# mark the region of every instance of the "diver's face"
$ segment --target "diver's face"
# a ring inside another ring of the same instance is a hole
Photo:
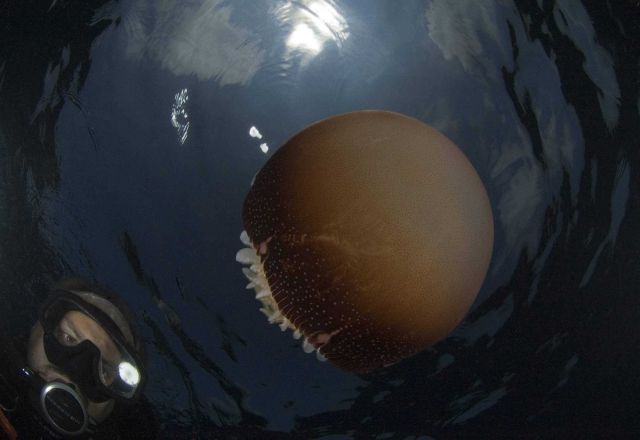
[[[91,341],[100,351],[103,358],[114,365],[118,365],[118,351],[113,341],[101,326],[92,319],[78,311],[69,311],[64,315],[55,331],[57,339],[66,345],[75,345],[85,340]],[[39,321],[32,329],[29,342],[28,355],[29,366],[35,371],[46,381],[60,380],[71,384],[79,388],[77,384],[73,381],[61,370],[49,362],[44,349],[43,339],[44,331]],[[112,411],[114,404],[113,399],[105,402],[99,402],[88,401],[87,409],[90,417],[99,422],[105,419]]]

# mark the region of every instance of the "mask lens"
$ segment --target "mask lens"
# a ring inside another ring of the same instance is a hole
[[[135,393],[141,381],[141,374],[134,359],[125,352],[120,351],[120,358],[116,361],[107,361],[103,356],[100,360],[99,369],[100,382],[112,392],[125,398],[132,397]]]

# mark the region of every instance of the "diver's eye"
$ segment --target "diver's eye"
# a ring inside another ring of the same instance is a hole
[[[67,333],[59,328],[57,328],[55,334],[57,340],[62,344],[66,346],[73,346],[78,344],[79,342],[76,338],[68,333]]]

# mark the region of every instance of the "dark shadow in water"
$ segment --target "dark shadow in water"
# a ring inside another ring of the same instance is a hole
[[[215,378],[221,387],[234,401],[240,411],[241,417],[240,425],[263,427],[268,423],[265,419],[245,409],[246,391],[233,384],[226,376],[223,371],[206,353],[201,346],[186,334],[182,328],[180,320],[173,310],[164,302],[162,295],[154,279],[145,273],[134,243],[128,233],[125,232],[122,241],[122,247],[139,284],[145,287],[160,310],[164,313],[171,329],[180,341],[185,351],[199,364],[202,369]],[[190,379],[189,371],[181,360],[174,354],[159,327],[150,319],[146,319],[147,324],[153,329],[154,335],[153,344],[170,359],[180,371],[190,395],[193,413],[188,416],[192,421],[189,425],[195,430],[207,425],[207,416],[202,413],[202,405],[194,392],[194,386]],[[223,424],[227,424],[233,420],[232,415],[222,412],[220,408],[211,408],[216,412]],[[218,320],[223,319],[218,316]]]
[[[43,237],[41,229],[42,218],[41,197],[58,184],[59,174],[54,133],[56,122],[65,99],[78,93],[84,82],[90,66],[90,52],[92,43],[112,22],[108,20],[92,22],[95,10],[106,1],[81,2],[56,8],[48,13],[51,2],[21,2],[5,1],[0,3],[0,108],[0,141],[2,222],[0,226],[0,277],[3,281],[1,315],[12,317],[2,323],[10,328],[9,332],[25,333],[27,323],[33,322],[37,306],[47,293],[48,286],[67,271],[64,262]],[[69,20],[70,11],[77,19]]]

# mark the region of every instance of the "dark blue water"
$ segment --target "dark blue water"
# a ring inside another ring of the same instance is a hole
[[[640,383],[640,160],[640,5],[636,0],[560,1],[324,1],[231,0],[23,1],[0,1],[0,265],[3,330],[27,332],[48,285],[64,274],[83,274],[122,293],[135,310],[147,344],[150,378],[145,390],[169,438],[436,439],[457,438],[637,438]],[[470,315],[450,337],[414,358],[365,377],[346,373],[303,353],[298,342],[264,320],[233,256],[240,247],[241,206],[252,177],[284,140],[311,122],[337,113],[369,108],[399,111],[438,127],[466,153],[487,186],[494,213],[496,240],[491,269]]]

